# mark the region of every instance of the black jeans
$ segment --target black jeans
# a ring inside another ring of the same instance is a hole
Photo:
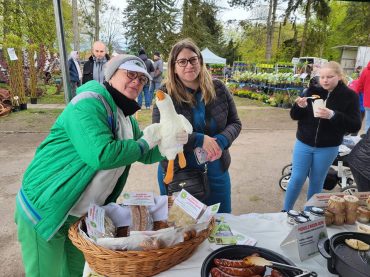
[[[370,191],[370,180],[369,180],[363,176],[360,172],[355,169],[351,167],[350,168],[359,192],[363,192]]]

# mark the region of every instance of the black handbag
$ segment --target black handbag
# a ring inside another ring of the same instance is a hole
[[[180,169],[174,172],[174,177],[172,182],[167,185],[167,195],[171,195],[175,192],[182,191],[180,190],[184,189],[199,200],[204,201],[209,195],[209,188],[207,174],[207,165],[206,163],[204,169],[189,169],[191,168]]]

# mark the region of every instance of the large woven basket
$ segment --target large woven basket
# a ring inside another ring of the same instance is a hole
[[[85,259],[92,270],[99,274],[111,277],[116,276],[152,276],[168,269],[180,263],[189,258],[196,249],[209,235],[214,225],[214,220],[211,221],[207,229],[203,230],[194,238],[171,247],[156,250],[142,251],[115,251],[97,245],[86,239],[79,233],[78,228],[80,222],[83,218],[70,227],[69,232],[69,237],[72,242],[79,250],[83,252]]]

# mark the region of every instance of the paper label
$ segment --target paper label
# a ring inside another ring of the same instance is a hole
[[[86,219],[87,230],[88,234],[91,238],[95,240],[103,235],[105,232],[104,222],[105,210],[95,204],[90,204],[88,211],[88,215]]]
[[[12,61],[18,60],[17,56],[15,52],[14,48],[7,48],[8,56],[9,54],[9,59]]]
[[[308,222],[295,225],[291,231],[281,244],[281,247],[292,243],[296,243],[298,250],[299,256],[302,261],[311,257],[318,253],[318,249],[317,245],[319,240],[323,238],[327,238],[328,237],[325,223],[325,219],[316,219],[318,220],[308,221]]]
[[[154,193],[152,192],[124,192],[122,196],[122,201],[124,205],[133,205],[148,206],[153,205],[155,204],[154,199]]]
[[[175,199],[174,203],[182,208],[185,212],[189,214],[192,218],[197,219],[199,215],[203,209],[205,205],[185,190],[183,189]]]
[[[251,237],[233,230],[231,231],[236,239],[236,244],[240,245],[244,245],[255,246],[257,242],[257,240]]]

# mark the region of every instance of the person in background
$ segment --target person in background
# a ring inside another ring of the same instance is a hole
[[[292,160],[292,174],[286,192],[283,209],[285,211],[292,210],[299,195],[307,177],[309,177],[309,185],[306,199],[310,199],[313,195],[322,191],[325,178],[331,165],[338,153],[339,146],[342,142],[345,133],[357,132],[361,128],[360,110],[359,112],[358,96],[350,89],[346,85],[343,71],[341,67],[338,63],[332,61],[322,65],[319,73],[320,77],[319,81],[321,87],[309,87],[304,97],[298,97],[290,112],[291,118],[298,121],[298,126]],[[315,118],[313,111],[313,102],[312,95],[319,95],[326,103],[325,107],[319,108]]]
[[[138,103],[141,108],[142,104],[142,94],[144,94],[145,101],[145,105],[146,109],[150,109],[151,105],[152,98],[150,92],[151,94],[150,87],[150,83],[149,83],[144,86],[142,91],[138,96]],[[152,61],[148,59],[148,57],[144,49],[141,49],[139,52],[139,58],[143,60],[147,68],[147,72],[153,77],[154,71],[154,67]]]
[[[205,204],[209,205],[221,202],[219,212],[231,213],[231,182],[228,170],[231,162],[229,148],[240,133],[242,124],[238,116],[237,110],[231,94],[223,83],[218,79],[213,80],[204,62],[203,57],[198,47],[189,39],[185,39],[176,43],[171,50],[168,62],[168,73],[164,85],[160,89],[168,93],[172,99],[177,113],[184,115],[193,126],[193,132],[189,137],[189,141],[184,146],[184,152],[187,163],[187,168],[195,168],[204,169],[204,164],[198,164],[194,150],[201,147],[207,154],[208,168],[207,175],[210,188],[210,196],[205,200]],[[158,180],[162,196],[168,193],[163,183],[164,171],[167,166],[167,161],[163,161],[158,168]],[[152,116],[152,122],[159,122],[161,114],[155,105]],[[177,159],[174,167],[178,167]]]
[[[370,130],[368,130],[364,137],[359,141],[351,151],[346,160],[348,163],[356,184],[359,192],[370,192]]]
[[[104,80],[103,66],[110,58],[108,54],[106,52],[106,47],[104,43],[100,41],[95,41],[93,44],[92,50],[92,54],[89,58],[85,63],[83,68],[83,72],[82,83],[83,84],[91,80],[95,80],[102,84],[103,84]]]
[[[363,100],[363,92],[356,92],[358,91],[357,87],[358,87],[359,80],[357,79],[353,80],[348,84],[348,87],[357,93],[358,93],[359,98],[359,102],[361,115],[361,120],[362,122],[365,117],[365,109]]]
[[[154,62],[153,66],[154,66],[153,80],[150,87],[150,94],[151,100],[150,98],[150,103],[152,103],[153,98],[155,90],[157,90],[161,85],[161,84],[163,77],[162,78],[163,70],[163,62],[160,55],[160,52],[156,51],[154,54],[153,58]]]
[[[69,73],[70,77],[71,93],[72,99],[76,94],[76,88],[80,86],[82,75],[79,63],[79,54],[77,51],[73,51],[70,53],[70,57],[68,61]]]
[[[363,92],[363,103],[365,110],[365,132],[366,134],[370,126],[370,60],[367,65],[367,67],[365,67],[361,73],[357,84],[354,88],[357,93]]]
[[[87,213],[90,202],[99,206],[116,201],[124,187],[132,164],[137,161],[148,164],[163,160],[157,146],[159,142],[158,133],[159,124],[151,124],[142,131],[132,115],[140,108],[135,100],[138,94],[151,78],[143,61],[136,56],[128,55],[117,55],[105,65],[105,79],[104,86],[95,80],[88,82],[77,89],[77,95],[72,99],[53,125],[49,134],[37,149],[35,156],[25,172],[21,187],[16,197],[16,208],[15,217],[26,276],[82,276],[84,264],[83,254],[72,244],[68,237],[68,231],[71,225]],[[178,144],[183,144],[187,141],[182,139]]]

